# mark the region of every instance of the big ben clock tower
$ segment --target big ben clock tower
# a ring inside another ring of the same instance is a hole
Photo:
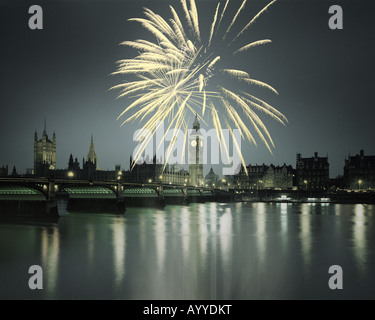
[[[204,184],[203,177],[203,137],[200,131],[200,125],[198,121],[197,114],[193,126],[193,130],[189,137],[189,182],[191,186],[201,186]]]

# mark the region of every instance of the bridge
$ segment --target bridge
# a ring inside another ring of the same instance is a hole
[[[102,211],[110,210],[123,212],[126,206],[163,206],[166,204],[187,204],[190,202],[196,202],[213,201],[219,192],[222,196],[223,191],[202,187],[185,186],[172,184],[150,183],[135,183],[118,180],[110,181],[75,180],[71,179],[55,179],[27,177],[2,177],[0,180],[0,212],[9,210],[17,212],[31,210],[52,214],[58,214],[57,209],[57,198],[66,199],[68,210],[75,211],[87,210]]]

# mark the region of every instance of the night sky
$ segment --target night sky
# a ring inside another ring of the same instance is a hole
[[[113,170],[116,163],[128,170],[130,154],[137,144],[132,141],[133,132],[141,126],[138,122],[121,127],[117,117],[130,100],[124,99],[116,100],[117,92],[108,89],[123,81],[125,77],[109,75],[116,69],[116,60],[135,57],[136,51],[118,44],[123,41],[149,38],[149,34],[135,22],[127,22],[128,18],[143,17],[142,7],[148,7],[166,18],[171,17],[168,5],[172,3],[182,16],[180,2],[175,0],[151,1],[93,1],[85,0],[63,1],[30,1],[0,0],[1,63],[0,166],[8,164],[10,172],[14,164],[20,173],[33,166],[33,141],[35,129],[41,137],[45,116],[47,120],[47,132],[51,139],[54,131],[57,137],[57,168],[66,168],[70,153],[80,161],[88,154],[91,134],[93,133],[99,168]],[[369,155],[375,155],[374,133],[375,99],[374,78],[375,36],[375,1],[299,1],[278,0],[244,35],[248,42],[266,38],[273,40],[272,44],[255,48],[235,59],[232,64],[239,65],[253,77],[271,84],[279,91],[278,97],[263,90],[256,91],[259,98],[263,98],[287,116],[290,123],[285,127],[263,115],[262,119],[268,127],[276,146],[271,156],[259,138],[257,147],[243,143],[242,148],[247,164],[295,164],[296,153],[311,157],[316,150],[321,156],[329,156],[331,179],[342,172],[345,155],[358,153],[361,148]],[[201,26],[211,24],[217,1],[197,0]],[[328,8],[335,4],[341,5],[344,12],[344,30],[330,30]],[[41,5],[44,15],[44,30],[30,30],[28,8],[34,4]],[[246,24],[268,1],[249,0],[240,18],[239,26]],[[231,0],[230,20],[242,1]]]

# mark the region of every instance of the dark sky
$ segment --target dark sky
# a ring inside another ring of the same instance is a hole
[[[0,165],[16,166],[20,172],[33,167],[33,139],[35,129],[41,136],[45,116],[47,120],[47,131],[50,136],[55,132],[57,137],[57,168],[66,168],[70,152],[80,160],[88,154],[91,133],[93,133],[99,168],[112,169],[118,163],[127,170],[129,156],[136,145],[132,140],[133,132],[141,126],[137,123],[121,127],[117,117],[127,103],[127,99],[115,100],[116,92],[107,89],[122,82],[123,77],[110,75],[115,69],[116,60],[135,57],[136,51],[117,45],[122,41],[148,37],[148,33],[136,23],[126,21],[132,17],[142,17],[142,7],[148,7],[166,18],[170,17],[168,3],[180,9],[179,1],[107,1],[76,0],[72,1],[0,1],[0,26],[1,38],[0,81],[1,85],[0,106]],[[270,83],[279,91],[278,97],[261,91],[259,97],[268,101],[287,116],[290,123],[285,127],[266,117],[262,117],[268,127],[276,145],[272,156],[258,138],[258,147],[243,143],[242,149],[247,163],[295,164],[296,153],[311,157],[316,150],[321,155],[329,155],[331,177],[341,174],[345,155],[358,153],[363,148],[366,154],[375,154],[374,135],[374,90],[375,25],[374,16],[375,2],[363,0],[353,1],[296,1],[280,0],[245,34],[246,40],[252,41],[264,38],[272,39],[272,44],[254,49],[232,62],[241,66],[255,78]],[[44,30],[30,30],[28,26],[28,8],[33,4],[39,4],[44,10]],[[330,30],[328,8],[334,4],[340,4],[344,12],[344,30]],[[197,0],[201,26],[211,22],[217,1]],[[249,0],[240,19],[240,26],[245,23],[268,2]],[[230,0],[232,12],[237,9],[242,1]]]

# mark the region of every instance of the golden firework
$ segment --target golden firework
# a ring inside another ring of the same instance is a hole
[[[222,11],[220,2],[216,7],[206,41],[201,32],[198,13],[195,1],[180,0],[185,18],[181,19],[174,7],[170,6],[172,16],[168,21],[148,8],[144,9],[145,18],[133,18],[128,20],[138,22],[156,38],[155,42],[140,39],[120,43],[137,50],[138,54],[135,58],[117,61],[117,70],[113,73],[129,76],[129,81],[110,88],[121,90],[117,98],[128,96],[133,99],[118,117],[118,119],[131,112],[121,125],[136,119],[143,123],[143,130],[140,134],[143,138],[133,162],[136,162],[162,122],[169,121],[169,130],[173,125],[176,130],[183,128],[187,132],[187,115],[189,111],[203,120],[207,108],[211,111],[206,113],[210,118],[214,127],[217,131],[220,144],[227,152],[225,142],[220,136],[223,120],[231,133],[234,143],[238,147],[233,135],[233,128],[241,129],[241,137],[256,145],[256,142],[248,127],[246,122],[250,123],[254,130],[271,153],[274,144],[266,127],[256,112],[263,112],[284,125],[287,121],[285,116],[266,102],[242,90],[229,89],[225,84],[209,86],[213,79],[223,76],[233,81],[237,81],[250,87],[255,85],[267,89],[276,94],[279,94],[273,87],[264,82],[254,79],[245,71],[224,67],[230,62],[221,60],[220,48],[230,48],[232,55],[241,54],[254,47],[270,43],[269,39],[257,40],[241,46],[235,46],[237,40],[276,0],[271,1],[260,11],[232,38],[228,40],[232,29],[245,7],[247,0],[243,1],[227,27],[224,27],[229,0],[226,1]],[[226,112],[219,115],[216,109],[220,104]],[[241,151],[239,150],[243,165],[245,164]]]

